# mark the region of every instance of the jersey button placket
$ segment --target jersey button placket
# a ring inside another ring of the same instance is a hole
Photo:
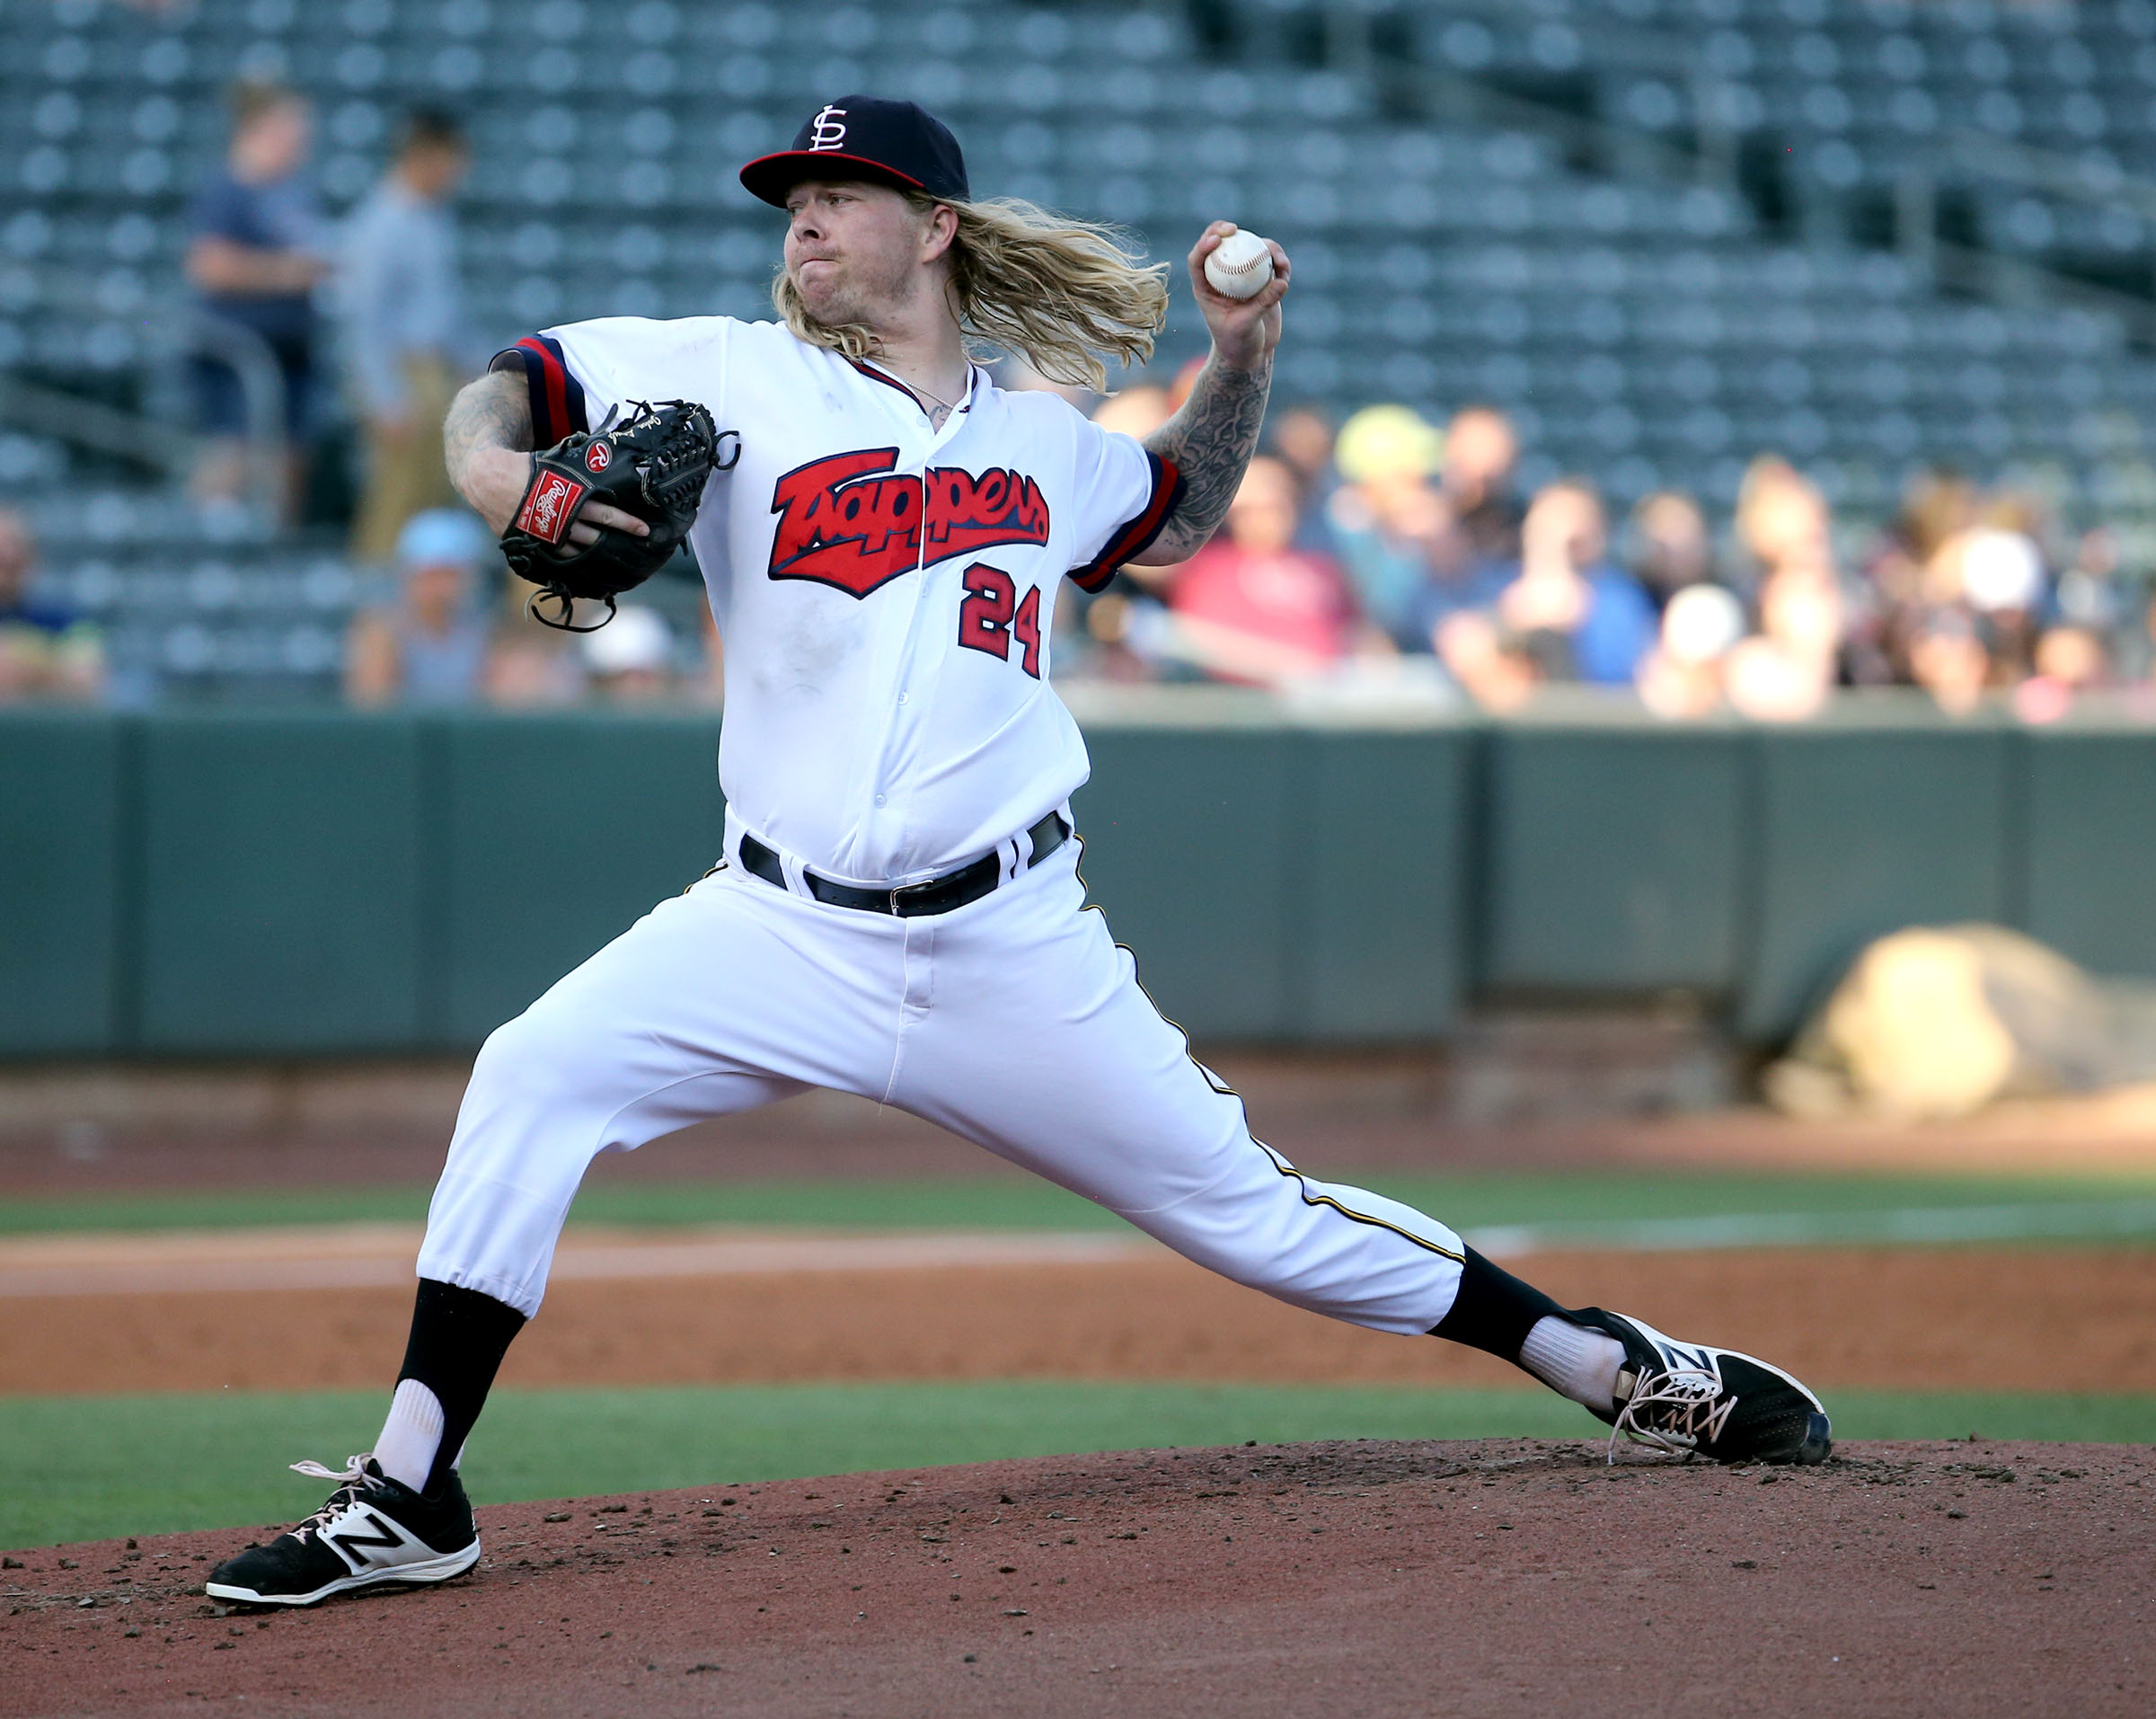
[[[916,515],[918,535],[915,583],[916,624],[927,544],[927,509],[929,497],[924,456],[918,475],[920,504]],[[879,812],[888,811],[892,787],[890,758],[897,735],[887,734],[884,752],[878,764],[872,806]],[[898,832],[888,832],[882,846],[885,852],[896,858],[905,852],[903,820]],[[912,673],[909,651],[903,652],[897,666],[897,677],[902,681]],[[902,687],[894,696],[894,710],[909,703],[909,692]]]

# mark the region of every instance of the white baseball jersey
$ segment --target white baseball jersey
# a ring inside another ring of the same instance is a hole
[[[679,398],[701,402],[739,442],[738,463],[711,478],[692,536],[727,652],[727,705],[719,771],[732,820],[829,878],[870,884],[915,882],[978,858],[1064,803],[1089,774],[1082,738],[1048,681],[1051,622],[1060,579],[1097,589],[1158,534],[1180,490],[1177,472],[1129,437],[1101,431],[1055,394],[1003,391],[976,366],[965,395],[939,430],[917,394],[885,373],[799,341],[782,324],[712,316],[668,321],[612,317],[552,328],[509,350],[527,376],[538,446],[594,425],[625,403]]]
[[[1098,431],[1053,395],[1003,394],[980,371],[940,432],[913,394],[879,374],[796,341],[782,327],[711,318],[669,323],[608,319],[551,331],[520,346],[540,439],[553,440],[629,399],[699,398],[742,440],[738,464],[708,486],[694,538],[728,647],[729,696],[721,772],[730,804],[725,863],[639,921],[491,1036],[476,1061],[419,1261],[420,1273],[536,1312],[564,1217],[592,1156],[820,1085],[907,1110],[1098,1201],[1190,1258],[1297,1305],[1383,1331],[1425,1333],[1445,1317],[1460,1285],[1463,1251],[1454,1232],[1398,1201],[1308,1177],[1252,1138],[1240,1099],[1188,1057],[1182,1033],[1154,1009],[1100,914],[1087,911],[1075,838],[1031,856],[1009,839],[1059,805],[1087,773],[1083,745],[1047,680],[1048,611],[1062,575],[1095,584],[1157,531],[1181,480],[1133,441]],[[961,907],[909,917],[832,902],[808,886],[798,864],[860,884],[902,882],[975,860],[1003,844],[1012,850],[994,888]],[[777,877],[745,858],[747,834],[798,858]]]

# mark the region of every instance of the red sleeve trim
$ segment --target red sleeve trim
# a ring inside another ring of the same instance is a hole
[[[1091,593],[1104,589],[1120,567],[1151,545],[1184,495],[1187,483],[1175,465],[1147,450],[1153,486],[1145,509],[1114,532],[1098,556],[1084,565],[1072,570],[1068,577],[1082,590]]]
[[[549,448],[570,435],[589,430],[584,391],[567,367],[558,341],[544,334],[527,337],[495,355],[491,368],[508,369],[513,365],[522,370],[526,380],[534,427],[534,445],[540,449]]]

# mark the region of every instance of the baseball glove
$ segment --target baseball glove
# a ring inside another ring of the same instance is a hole
[[[618,423],[612,413],[597,430],[575,434],[535,456],[531,481],[499,543],[508,563],[517,575],[538,587],[526,606],[535,619],[562,631],[592,632],[614,617],[616,596],[644,582],[674,554],[694,523],[706,481],[718,461],[718,438],[710,412],[701,404],[673,400],[655,406],[641,402]],[[590,501],[610,505],[646,520],[652,529],[647,537],[600,527],[596,541],[579,548],[569,544],[569,529],[579,508]],[[607,615],[588,626],[575,624],[573,605],[578,598],[605,603]]]

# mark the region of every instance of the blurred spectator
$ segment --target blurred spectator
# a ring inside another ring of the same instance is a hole
[[[464,511],[444,509],[419,514],[407,522],[395,545],[400,583],[398,602],[388,607],[363,611],[354,618],[348,642],[346,687],[349,702],[363,706],[402,704],[437,707],[473,702],[481,692],[490,631],[474,599],[477,570],[492,547],[480,522]]]
[[[27,519],[14,509],[0,509],[0,702],[33,699],[94,701],[104,690],[105,663],[102,641],[97,630],[61,604],[31,595],[38,561],[36,540]]]
[[[365,489],[354,526],[352,551],[360,560],[381,561],[392,554],[405,520],[429,509],[455,505],[441,447],[441,427],[452,397],[470,367],[457,269],[457,235],[449,204],[469,165],[468,149],[455,121],[442,112],[420,109],[409,118],[396,160],[379,185],[350,215],[342,235],[337,290],[349,382],[365,428],[367,461]]]
[[[1740,488],[1736,524],[1739,546],[1748,556],[1760,633],[1733,651],[1725,671],[1725,687],[1734,706],[1760,720],[1797,720],[1816,712],[1838,681],[1891,678],[1885,634],[1888,616],[1876,607],[1852,605],[1836,566],[1830,509],[1817,486],[1777,455],[1754,460]],[[1851,667],[1853,654],[1861,654],[1869,668]]]
[[[530,618],[527,605],[536,588],[504,569],[501,600],[495,612],[482,673],[483,690],[489,703],[507,708],[552,708],[573,704],[582,699],[588,684],[584,659],[576,647],[579,636],[544,626]]]
[[[1180,366],[1166,389],[1166,405],[1169,414],[1180,411],[1188,398],[1206,360],[1201,357],[1192,357]]]
[[[2104,639],[2090,627],[2069,625],[2050,627],[2039,636],[2034,651],[2034,673],[2014,688],[2013,704],[2016,713],[2025,722],[2042,723],[2063,718],[2080,694],[2107,683],[2109,665]]]
[[[1958,587],[1959,597],[1979,618],[1994,684],[2011,684],[2033,670],[2038,612],[2047,599],[2047,580],[2040,551],[2033,538],[2021,530],[1981,524],[1951,539],[1938,559],[1952,568],[1940,582]]]
[[[1449,673],[1479,705],[1499,715],[1512,712],[1527,703],[1542,677],[1540,666],[1517,637],[1504,634],[1489,611],[1470,608],[1450,612],[1436,624],[1433,634],[1435,651]]]
[[[1006,392],[1038,392],[1054,394],[1082,413],[1087,413],[1100,397],[1085,385],[1057,381],[1044,375],[1021,356],[1008,355],[993,367],[996,385]]]
[[[1403,649],[1427,651],[1432,616],[1448,607],[1426,596],[1425,586],[1456,565],[1453,511],[1431,481],[1442,463],[1443,441],[1437,430],[1409,408],[1378,404],[1356,412],[1341,428],[1334,454],[1343,485],[1332,495],[1329,522],[1365,614]]]
[[[592,691],[605,703],[639,704],[666,699],[676,690],[673,635],[664,617],[654,609],[636,605],[622,605],[612,622],[580,636],[579,642]]]
[[[1928,467],[1907,484],[1897,517],[1874,550],[1851,611],[1843,653],[1844,677],[1856,685],[1909,683],[1918,679],[1912,660],[1916,640],[1929,630],[1929,618],[1935,608],[1961,602],[1958,582],[1940,589],[1940,559],[1947,545],[1974,521],[1978,497],[1973,484],[1946,467]],[[1948,623],[1945,633],[1957,634],[1957,624]],[[1930,652],[1935,663],[1940,653],[1935,646]]]
[[[1606,524],[1598,495],[1584,480],[1570,477],[1548,485],[1536,496],[1523,523],[1518,572],[1498,594],[1492,612],[1501,637],[1515,642],[1540,679],[1629,686],[1656,636],[1655,608],[1636,580],[1606,562]],[[1448,667],[1474,691],[1461,666],[1448,659]],[[1454,650],[1466,635],[1454,631]],[[1470,640],[1471,655],[1480,647]]]
[[[1948,468],[1934,466],[1919,473],[1905,488],[1900,510],[1867,572],[1869,580],[1888,605],[1914,607],[1922,603],[1924,572],[1948,541],[1975,522],[1977,492],[1968,481]]]
[[[311,114],[302,97],[280,84],[247,81],[234,85],[230,97],[233,130],[225,161],[197,191],[188,216],[192,235],[184,267],[206,315],[261,341],[282,378],[284,430],[291,448],[286,506],[296,514],[306,469],[305,449],[311,426],[316,322],[311,293],[327,272],[327,234],[314,192],[302,172],[311,146]],[[239,500],[245,483],[246,404],[237,372],[217,359],[198,355],[192,365],[199,426],[211,440],[197,479],[198,494],[208,501]]]
[[[1522,512],[1512,488],[1518,455],[1517,437],[1508,417],[1494,407],[1472,404],[1456,412],[1446,430],[1443,451],[1443,486],[1459,531],[1465,536],[1471,559],[1484,563],[1515,561],[1521,554]]]
[[[1339,551],[1330,523],[1330,503],[1339,481],[1333,461],[1334,439],[1331,423],[1321,409],[1307,404],[1289,408],[1271,423],[1269,438],[1273,450],[1297,479],[1298,522],[1294,545],[1297,550],[1338,558]]]
[[[1364,642],[1353,590],[1337,563],[1293,546],[1298,519],[1295,475],[1283,460],[1261,455],[1252,460],[1227,514],[1223,531],[1180,567],[1144,571],[1164,596],[1175,618],[1180,649],[1216,678],[1248,684],[1275,684],[1324,673]]]
[[[1066,580],[1060,583],[1055,600],[1053,673],[1059,678],[1089,677],[1128,682],[1153,678],[1153,668],[1134,647],[1134,603],[1158,615],[1152,598],[1134,596],[1133,569],[1128,569],[1102,593],[1088,595]],[[1091,412],[1092,421],[1103,430],[1144,440],[1172,414],[1168,390],[1154,383],[1136,383],[1100,399]]]
[[[1830,568],[1792,560],[1772,573],[1760,588],[1759,633],[1733,648],[1724,664],[1724,688],[1730,704],[1742,713],[1761,721],[1800,721],[1818,713],[1836,683],[1838,650],[1843,631],[1842,592]]]
[[[1792,566],[1831,570],[1833,562],[1830,515],[1825,498],[1815,484],[1778,455],[1763,455],[1750,462],[1740,486],[1735,524],[1739,546],[1749,558],[1754,582],[1763,582],[1776,572]]]
[[[1642,497],[1633,509],[1630,520],[1629,568],[1660,611],[1679,590],[1715,579],[1713,547],[1704,514],[1692,495],[1665,490]]]
[[[2120,587],[2120,545],[2116,529],[2101,525],[2081,535],[2072,563],[2061,573],[2053,593],[2053,612],[2060,623],[2087,629],[2102,638],[2115,634],[2127,618],[2127,606]],[[2122,662],[2117,666],[2134,673],[2146,665],[2137,660],[2130,666]]]
[[[700,622],[704,653],[701,673],[688,683],[686,689],[694,701],[722,710],[725,701],[725,654],[722,636],[707,602],[702,610]]]
[[[1991,660],[1972,616],[1960,607],[1938,607],[1924,614],[1908,644],[1909,665],[1915,683],[1930,692],[1944,712],[1957,717],[1971,714],[1978,708],[1990,675]]]
[[[1728,656],[1745,638],[1747,625],[1742,605],[1732,593],[1719,585],[1693,581],[1674,591],[1663,612],[1657,642],[1641,662],[1635,680],[1643,703],[1656,714],[1669,718],[1694,718],[1711,713],[1724,703],[1724,672]]]
[[[1142,439],[1160,428],[1172,413],[1167,389],[1153,384],[1139,384],[1108,395],[1093,409],[1092,421],[1104,430]]]

